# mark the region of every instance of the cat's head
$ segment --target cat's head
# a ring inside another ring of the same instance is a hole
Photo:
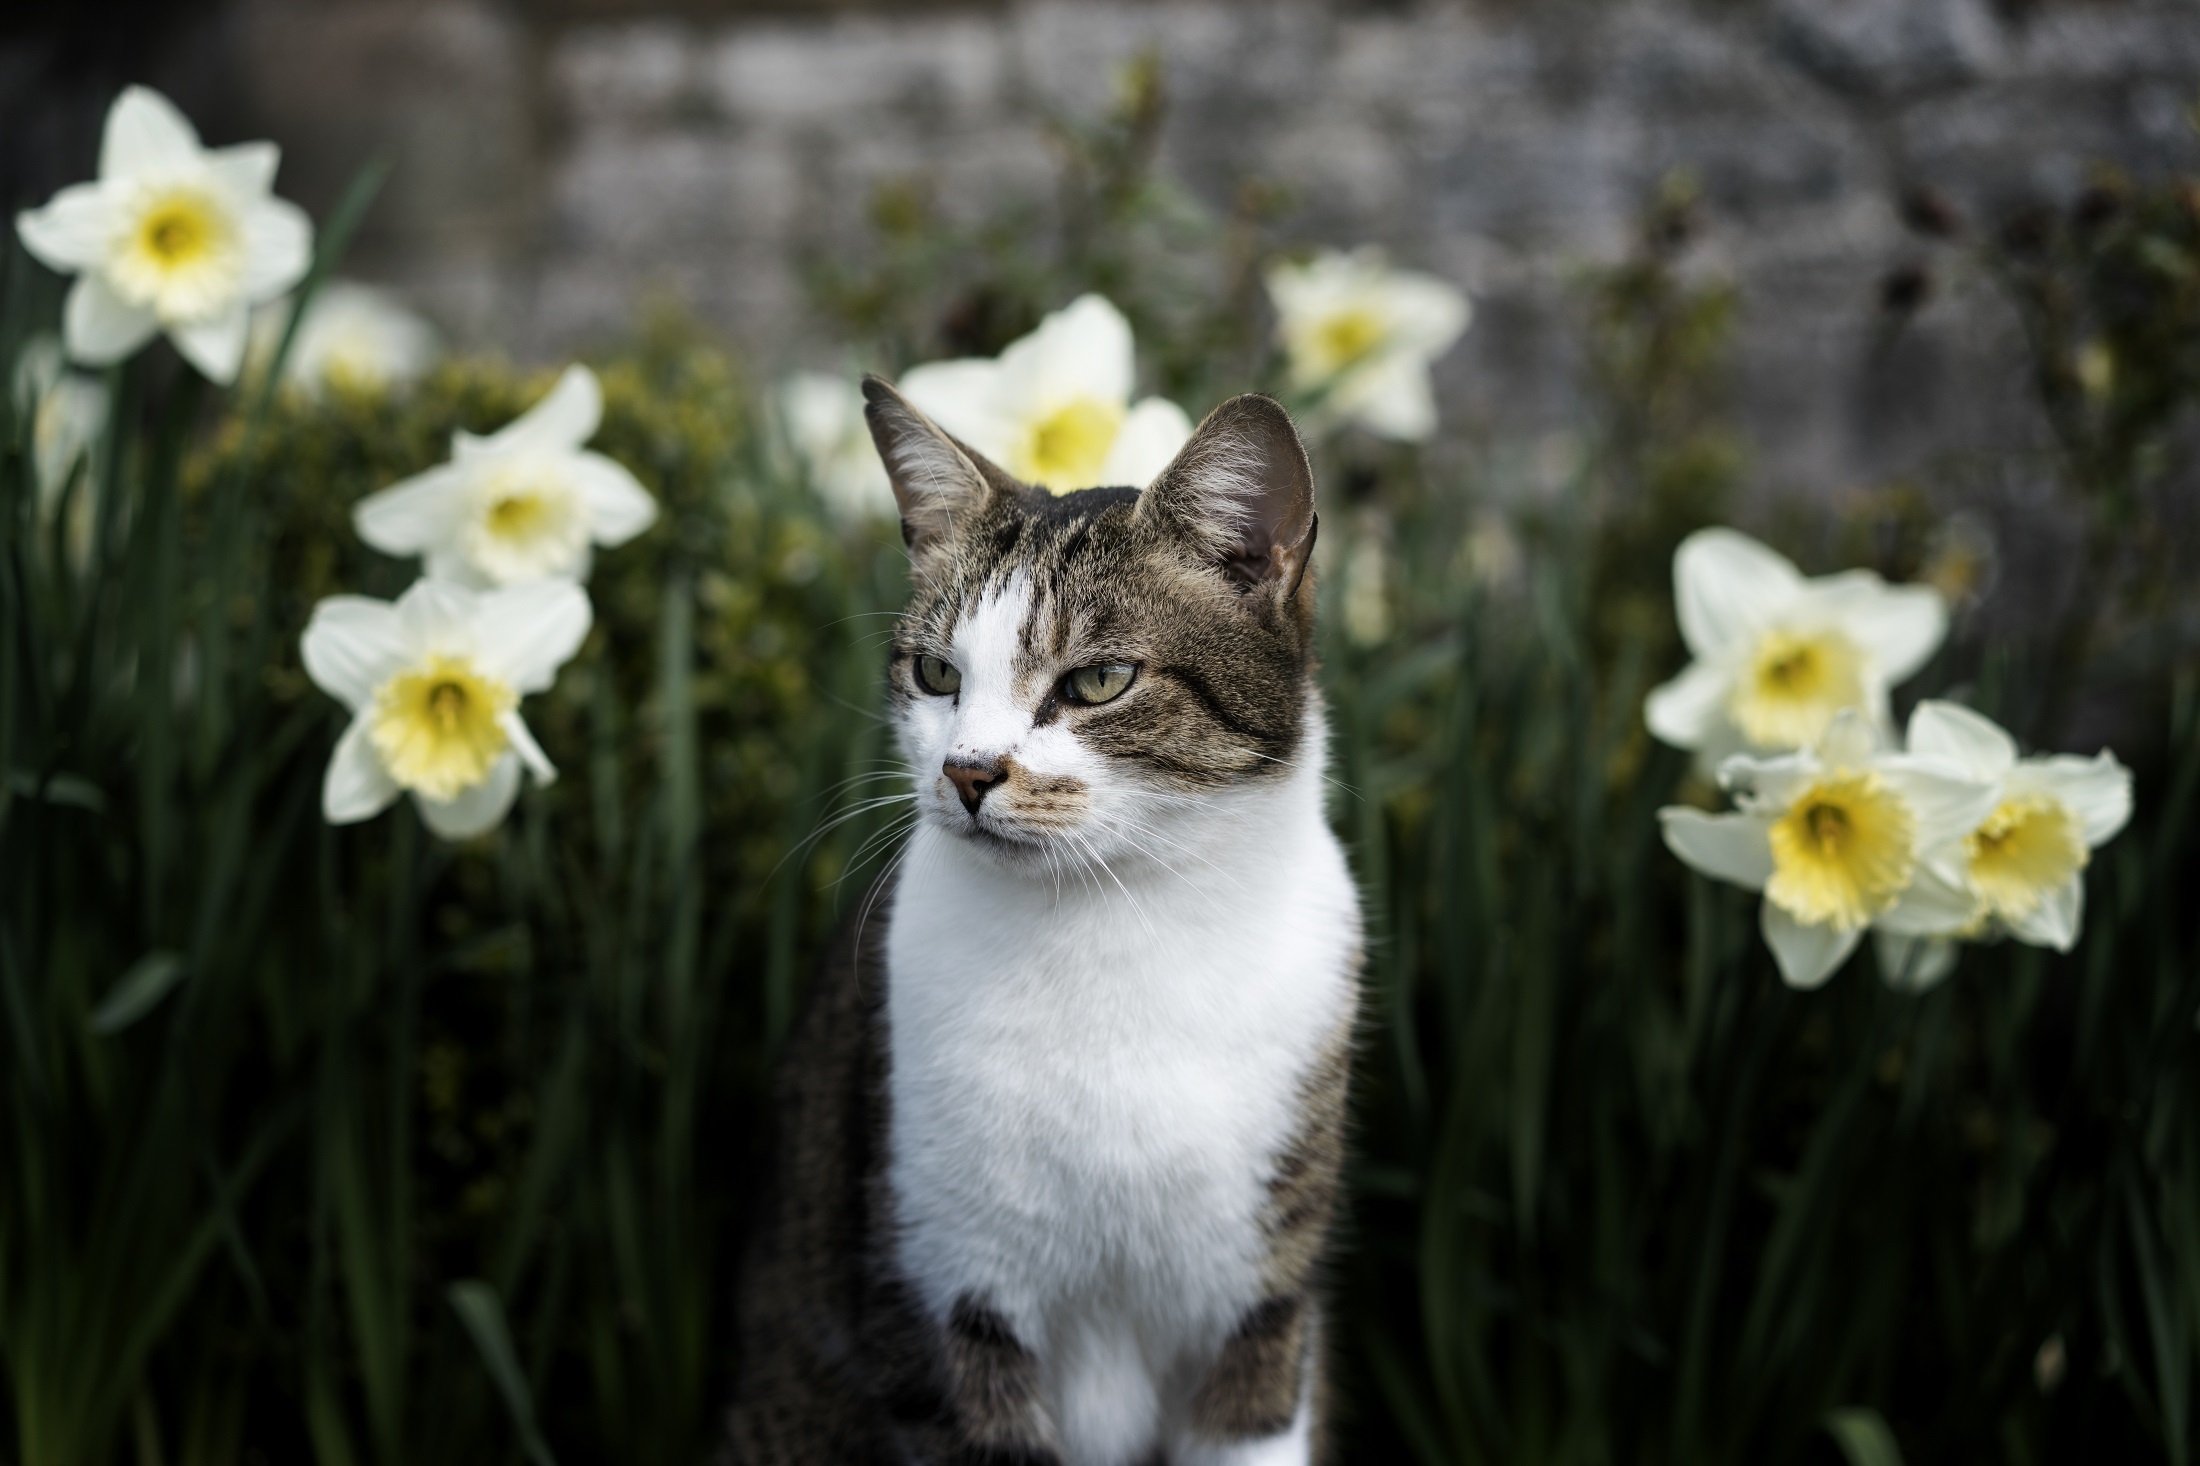
[[[868,423],[890,475],[912,561],[912,596],[895,630],[888,680],[901,751],[915,772],[918,815],[1009,864],[1051,869],[1167,849],[1187,823],[1237,790],[1288,779],[1307,750],[1315,593],[1308,567],[1317,525],[1306,453],[1285,411],[1268,397],[1241,395],[1217,408],[1149,489],[1099,488],[1059,496],[1022,484],[932,423],[881,380],[865,381]]]

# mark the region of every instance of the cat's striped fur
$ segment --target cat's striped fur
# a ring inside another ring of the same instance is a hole
[[[740,1369],[726,1459],[741,1466],[925,1462],[1044,1466],[1252,1466],[1317,1458],[1326,1401],[1319,1278],[1341,1171],[1359,939],[1355,894],[1321,812],[1323,728],[1312,676],[1312,480],[1295,432],[1273,401],[1243,396],[1218,409],[1154,486],[1053,496],[1016,483],[872,380],[865,387],[912,551],[914,592],[896,631],[889,677],[900,746],[914,770],[917,823],[895,872],[863,902],[823,973],[783,1070],[779,1175],[742,1279]],[[1068,674],[1093,665],[1134,669],[1122,695],[1093,704]]]

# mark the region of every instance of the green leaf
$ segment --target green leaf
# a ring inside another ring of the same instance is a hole
[[[140,958],[109,991],[90,1018],[90,1028],[97,1034],[110,1035],[127,1027],[149,1012],[185,975],[185,966],[181,956],[173,951],[157,950]]]
[[[463,1280],[450,1286],[445,1294],[464,1324],[511,1415],[529,1460],[540,1466],[555,1466],[555,1460],[538,1432],[527,1382],[519,1365],[496,1290],[480,1280]]]
[[[1891,1430],[1879,1412],[1867,1407],[1849,1407],[1828,1412],[1824,1426],[1851,1466],[1902,1466],[1902,1455]]]

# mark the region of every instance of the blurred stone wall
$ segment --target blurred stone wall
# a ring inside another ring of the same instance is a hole
[[[1976,223],[2033,200],[2068,202],[2100,162],[2143,174],[2200,166],[2188,110],[2200,95],[2200,5],[2152,0],[1503,0],[1375,4],[1365,0],[1013,0],[995,5],[778,5],[591,0],[530,7],[476,0],[233,0],[207,13],[220,64],[199,61],[192,83],[224,128],[283,141],[286,191],[325,209],[364,157],[387,148],[400,165],[354,260],[361,272],[398,283],[464,340],[545,356],[618,332],[651,292],[673,291],[726,330],[758,365],[834,357],[799,288],[800,258],[855,231],[875,184],[918,174],[958,213],[1048,188],[1053,166],[1036,124],[1048,112],[1099,112],[1120,62],[1158,46],[1173,100],[1163,162],[1218,205],[1252,175],[1295,186],[1291,234],[1312,243],[1384,243],[1400,259],[1461,280],[1478,298],[1477,326],[1439,375],[1452,414],[1501,433],[1562,428],[1572,410],[1568,281],[1582,264],[1623,251],[1642,200],[1670,168],[1693,168],[1704,188],[1706,235],[1694,259],[1738,283],[1743,307],[1736,390],[1755,460],[1771,484],[1822,490],[1919,466],[2022,430],[2022,387],[1991,292],[1951,271],[1906,331],[1890,334],[1876,306],[1881,279],[1925,250],[1900,217],[1904,191],[1930,188]]]

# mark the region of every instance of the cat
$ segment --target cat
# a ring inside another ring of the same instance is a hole
[[[1325,728],[1313,674],[1313,474],[1290,417],[1270,398],[1240,395],[1215,410],[1152,486],[1053,494],[1019,483],[870,377],[866,416],[893,487],[912,560],[912,593],[891,640],[891,717],[914,782],[915,824],[898,861],[851,918],[819,977],[782,1069],[778,1173],[743,1270],[736,1391],[722,1460],[732,1465],[1277,1466],[1320,1459],[1327,1396],[1319,1274],[1339,1188],[1362,937],[1356,891],[1323,811]]]

